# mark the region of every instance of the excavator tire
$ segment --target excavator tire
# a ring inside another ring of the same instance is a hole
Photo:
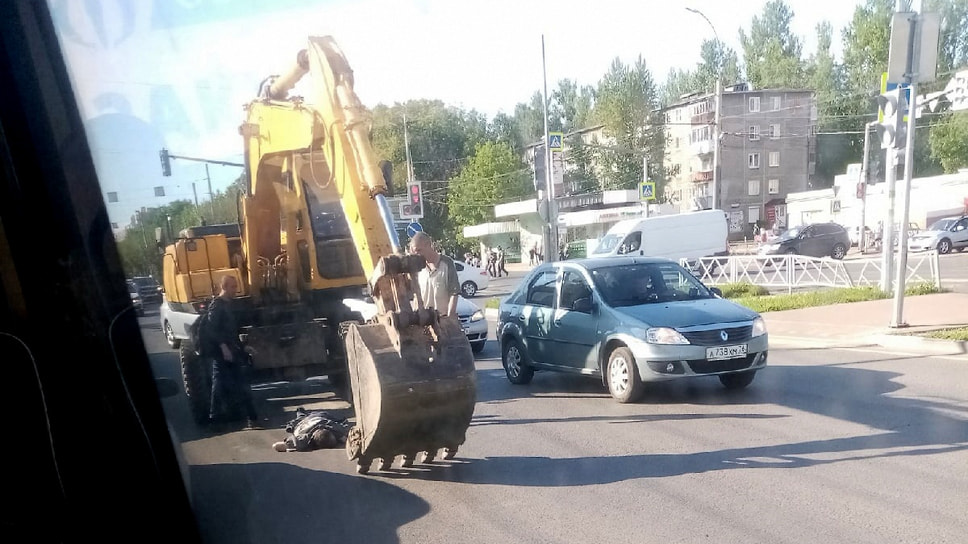
[[[426,452],[423,459],[433,459],[439,449],[447,448],[455,452],[464,443],[476,403],[476,385],[474,359],[470,347],[456,317],[440,318],[436,328],[415,326],[400,330],[399,350],[394,344],[387,329],[379,324],[349,326],[346,339],[347,359],[353,394],[356,423],[347,440],[347,456],[367,469],[372,459],[392,459],[399,455],[405,458],[404,467],[412,463],[416,452]],[[432,330],[437,330],[437,342],[432,341]]]
[[[185,391],[188,398],[190,410],[195,423],[199,425],[206,425],[209,419],[211,396],[211,364],[210,360],[200,357],[196,352],[190,340],[183,340],[179,348],[179,354],[181,369]]]

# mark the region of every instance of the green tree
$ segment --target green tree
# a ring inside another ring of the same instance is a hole
[[[893,0],[867,0],[865,4],[856,8],[851,22],[843,32],[844,81],[846,94],[842,106],[844,114],[863,115],[876,113],[873,97],[880,92],[880,79],[888,64],[891,21],[894,5]]]
[[[492,221],[494,217],[494,205],[519,199],[534,193],[530,173],[522,162],[520,155],[504,143],[486,142],[478,145],[473,156],[455,177],[451,179],[447,198],[450,212],[455,228],[454,237],[459,243],[463,243],[462,227]]]
[[[662,185],[664,178],[661,174],[664,138],[662,120],[655,113],[658,107],[658,91],[650,72],[641,56],[631,65],[626,65],[617,57],[612,63],[608,71],[599,82],[596,94],[596,116],[604,126],[605,136],[612,141],[616,150],[603,150],[598,154],[603,188],[608,189],[632,189],[643,179],[641,152],[645,152],[654,168],[653,177]],[[661,194],[661,186],[656,189]]]
[[[931,155],[941,163],[945,173],[955,173],[961,168],[968,167],[968,112],[952,112],[945,115],[943,121],[931,130],[929,138]]]
[[[704,40],[701,46],[701,60],[693,74],[693,90],[698,91],[714,92],[717,78],[721,71],[723,85],[729,85],[742,81],[742,76],[737,53],[720,40]]]
[[[589,86],[581,86],[574,80],[564,79],[558,82],[558,88],[553,91],[550,98],[549,111],[549,130],[558,130],[566,133],[587,128],[592,121],[592,115],[594,100],[594,88]]]
[[[968,1],[962,0],[924,0],[923,12],[935,12],[940,14],[942,19],[937,70],[941,80],[946,80],[946,75],[953,71],[968,65]]]
[[[423,181],[426,205],[423,226],[428,233],[441,240],[452,235],[454,229],[447,208],[447,180],[453,177],[474,152],[475,146],[489,138],[489,128],[486,118],[481,113],[448,106],[438,100],[425,100],[421,99],[391,106],[379,105],[372,110],[371,139],[378,156],[392,162],[394,174],[394,185],[398,191],[402,191],[408,179],[404,127],[405,117],[413,167],[414,179]]]
[[[803,80],[803,63],[801,57],[802,45],[799,38],[792,31],[791,24],[794,14],[793,10],[782,0],[770,0],[765,6],[761,16],[754,16],[748,33],[740,28],[740,41],[743,48],[746,75],[748,79],[756,88],[801,87]]]
[[[544,102],[542,93],[536,90],[528,103],[520,103],[515,106],[514,114],[514,118],[521,136],[521,140],[527,145],[541,141],[544,133]],[[555,127],[549,127],[549,130],[555,130]]]
[[[667,107],[679,101],[682,96],[696,91],[695,76],[693,72],[677,68],[671,68],[661,89],[660,94],[660,103],[662,107]]]

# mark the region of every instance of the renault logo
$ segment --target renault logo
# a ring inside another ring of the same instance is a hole
[[[729,337],[728,333],[724,330],[721,330],[720,332],[720,336],[723,342],[727,341]]]

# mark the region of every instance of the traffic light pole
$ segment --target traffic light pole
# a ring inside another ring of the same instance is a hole
[[[861,200],[859,238],[858,244],[862,254],[866,253],[867,247],[866,224],[866,210],[867,188],[869,177],[869,171],[870,133],[876,124],[876,122],[865,123],[865,130],[863,154],[863,158],[860,179],[857,189],[857,197]]]
[[[544,118],[545,177],[546,185],[546,197],[548,204],[548,217],[549,229],[545,242],[544,253],[546,262],[557,262],[559,249],[558,234],[557,207],[555,197],[554,179],[552,173],[552,152],[549,145],[548,108],[547,79],[545,61],[545,46],[544,37],[542,34],[542,59],[544,92],[543,96]]]
[[[903,305],[907,268],[908,244],[907,244],[911,186],[913,175],[913,153],[915,132],[917,92],[918,85],[916,75],[914,73],[910,85],[910,96],[908,114],[907,139],[905,152],[904,175],[904,185],[902,193],[902,208],[898,243],[899,249],[894,299],[894,310],[891,327],[907,327],[903,319]]]

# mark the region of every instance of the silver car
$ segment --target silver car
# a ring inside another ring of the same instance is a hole
[[[968,216],[962,217],[948,217],[937,221],[926,230],[916,233],[909,239],[908,246],[911,251],[926,251],[935,250],[944,255],[954,250],[961,251],[968,246]]]
[[[488,323],[482,310],[472,302],[460,295],[458,299],[457,310],[459,321],[474,353],[480,353],[485,347],[488,334]],[[356,299],[344,299],[343,303],[352,310],[360,313],[365,322],[371,320],[376,314],[376,306],[373,302]]]
[[[768,337],[764,321],[756,312],[722,298],[717,289],[708,289],[678,263],[663,259],[635,257],[614,257],[543,264],[532,271],[513,293],[500,304],[497,333],[507,378],[514,384],[529,384],[536,369],[582,374],[600,378],[618,402],[633,402],[643,394],[643,382],[716,375],[724,386],[733,390],[750,385],[757,371],[767,365]]]

